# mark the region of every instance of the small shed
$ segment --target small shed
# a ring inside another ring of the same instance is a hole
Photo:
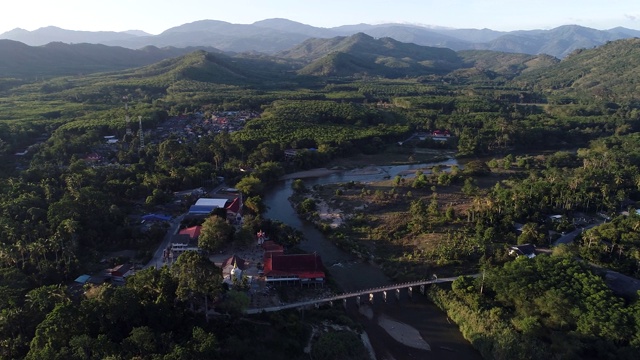
[[[529,258],[532,258],[536,256],[535,251],[535,246],[531,244],[521,244],[523,245],[518,245],[510,247],[509,253],[510,255],[519,256],[525,256]]]
[[[87,274],[82,274],[84,275],[81,275],[74,280],[76,283],[83,284],[83,285],[87,283],[90,280],[91,276]]]

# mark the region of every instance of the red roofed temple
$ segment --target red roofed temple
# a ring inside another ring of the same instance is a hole
[[[267,282],[298,281],[302,284],[323,284],[325,276],[324,269],[320,256],[316,254],[294,254],[286,255],[274,253],[270,254],[265,254],[264,265],[264,275]]]

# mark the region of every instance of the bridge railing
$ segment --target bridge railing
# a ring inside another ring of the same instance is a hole
[[[456,277],[440,278],[429,280],[422,280],[389,285],[355,291],[326,297],[327,298],[317,299],[271,307],[248,309],[244,313],[251,314],[255,314],[263,311],[268,312],[279,311],[289,309],[311,306],[318,304],[339,300],[386,291],[436,283],[452,282],[459,278],[457,275]],[[474,274],[472,275],[464,275],[467,276],[476,277],[480,274]]]

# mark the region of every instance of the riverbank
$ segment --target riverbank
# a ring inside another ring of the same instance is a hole
[[[327,176],[341,171],[342,170],[323,168],[314,169],[287,174],[279,178],[279,180],[301,179],[304,178],[311,178]]]
[[[291,205],[289,198],[293,195],[292,180],[302,178],[307,188],[314,188],[318,185],[327,191],[326,204],[317,203],[317,212],[325,214],[328,222],[338,218],[345,219],[353,212],[367,214],[371,211],[369,197],[375,195],[375,189],[363,199],[359,198],[363,187],[344,188],[353,183],[369,183],[385,180],[390,183],[400,172],[420,170],[437,165],[442,167],[458,164],[453,158],[442,162],[383,166],[357,164],[361,167],[353,167],[346,165],[328,169],[317,169],[287,175],[285,180],[277,184],[265,195],[264,199],[267,210],[265,217],[283,222],[303,232],[306,239],[299,246],[303,251],[316,253],[321,256],[326,269],[335,283],[345,292],[377,287],[392,283],[380,267],[353,254],[340,249],[333,243],[313,224],[300,218]],[[359,313],[357,308],[350,306],[346,310],[349,315],[363,325],[378,358],[400,360],[422,358],[437,360],[480,359],[479,355],[462,336],[456,326],[448,322],[444,313],[428,302],[421,295],[413,299],[404,298],[390,303],[377,303],[369,305],[376,316],[371,320]],[[334,200],[330,194],[336,194],[336,184],[344,184],[339,191],[343,194]],[[418,339],[422,339],[421,349],[412,347]],[[360,201],[368,201],[367,208],[360,207]],[[427,352],[425,344],[433,350]],[[408,327],[396,326],[405,323]],[[345,195],[353,196],[345,199]]]

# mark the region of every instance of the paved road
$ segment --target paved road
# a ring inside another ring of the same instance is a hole
[[[596,226],[600,225],[602,222],[596,222],[596,223],[588,225],[584,227],[579,228],[573,231],[562,236],[557,240],[553,243],[553,246],[557,246],[561,244],[568,244],[573,242],[575,238],[585,230],[587,230]]]
[[[154,267],[158,269],[164,264],[163,259],[163,252],[169,245],[173,236],[178,233],[181,222],[186,214],[183,214],[175,218],[170,221],[170,227],[165,235],[162,242],[159,245],[153,256],[144,268]],[[215,188],[207,194],[214,194],[218,192],[223,188],[227,187],[227,184],[222,183]]]
[[[170,221],[170,227],[164,237],[162,241],[151,259],[144,268],[154,267],[158,269],[164,264],[163,259],[163,252],[169,245],[173,236],[178,233],[180,225],[184,215],[180,215]]]

